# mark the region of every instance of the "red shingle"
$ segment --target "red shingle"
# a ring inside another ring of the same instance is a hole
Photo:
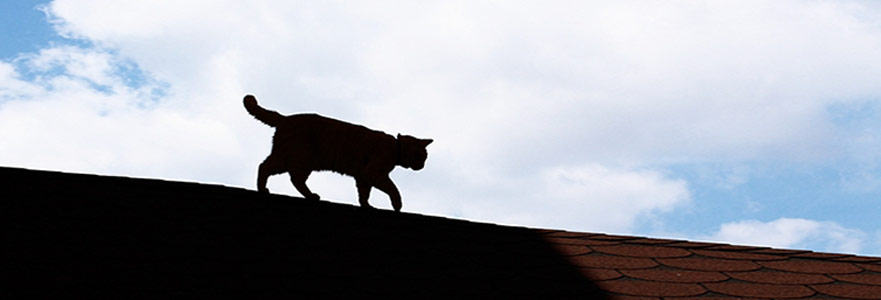
[[[615,235],[597,234],[599,235],[594,235],[589,238],[592,239],[599,240],[618,241],[622,241],[635,240],[640,239],[640,237],[624,236]]]
[[[624,269],[637,269],[654,267],[658,265],[656,262],[650,259],[642,258],[636,258],[616,256],[600,255],[582,255],[568,258],[569,262],[575,265],[583,267],[605,268]]]
[[[609,281],[600,281],[596,283],[598,287],[606,291],[628,295],[656,297],[696,296],[706,293],[706,289],[697,284],[691,283],[682,283],[656,282],[636,280],[611,280]]]
[[[805,253],[793,255],[793,257],[801,258],[818,259],[844,258],[852,256],[853,255],[845,254],[826,253],[814,252],[807,252],[809,253]]]
[[[620,272],[611,269],[589,268],[579,268],[580,273],[585,277],[593,281],[608,280],[615,279],[619,278],[623,276]]]
[[[803,273],[822,274],[841,274],[856,273],[862,271],[860,268],[850,263],[799,259],[790,259],[783,261],[763,261],[758,263],[766,267],[778,270]]]
[[[731,272],[725,273],[731,277],[740,280],[760,283],[777,284],[821,284],[834,282],[833,279],[824,275],[818,274],[795,273],[789,272],[771,271],[759,270],[761,271],[741,272]]]
[[[712,250],[735,251],[756,251],[770,248],[766,247],[752,246],[730,245],[725,244],[721,245],[717,245],[709,248],[708,249]]]
[[[555,249],[558,254],[565,256],[572,256],[583,255],[592,252],[588,247],[581,245],[557,244],[552,244],[553,248]]]
[[[875,273],[860,273],[858,274],[851,274],[831,275],[831,277],[838,280],[843,281],[862,284],[873,285],[881,286],[881,274]],[[879,294],[879,298],[881,298],[881,294]]]
[[[837,284],[813,285],[810,287],[821,293],[829,296],[845,298],[860,299],[881,299],[881,286],[873,286],[853,284],[835,283]]]
[[[719,245],[718,244],[699,242],[681,241],[676,243],[667,245],[665,246],[674,247],[692,249],[707,248],[715,246]]]
[[[807,253],[811,251],[805,250],[800,250],[780,249],[762,249],[758,250],[753,250],[748,252],[761,254],[778,255],[782,255],[789,256],[797,254]]]
[[[566,232],[562,230],[550,229],[531,229],[531,230],[540,234],[550,234],[562,232]]]
[[[628,295],[608,295],[607,299],[610,300],[661,300],[661,298],[655,297],[634,296]]]
[[[758,254],[754,253],[744,252],[720,251],[700,249],[696,249],[691,251],[702,256],[716,258],[720,258],[740,260],[779,260],[786,259],[786,257],[777,255]]]
[[[603,246],[593,246],[591,247],[594,251],[615,255],[635,257],[665,258],[682,257],[693,255],[690,251],[679,248],[666,247],[660,246],[632,245],[630,244],[621,244],[623,245]]]
[[[676,240],[662,239],[640,238],[639,239],[628,241],[628,243],[637,244],[658,245],[662,245],[673,244],[681,242],[681,241]]]
[[[750,297],[728,296],[723,296],[718,294],[714,294],[711,296],[685,297],[669,297],[664,300],[772,300],[768,298],[754,298]]]
[[[858,264],[856,265],[864,269],[877,272],[881,272],[881,264],[873,263],[875,264]]]
[[[699,271],[695,271],[676,269],[664,269],[655,268],[651,269],[622,270],[621,273],[632,278],[654,281],[690,283],[713,282],[728,280],[729,277],[719,272]]]
[[[733,296],[744,297],[763,297],[780,299],[809,297],[816,293],[809,288],[799,285],[787,285],[765,284],[728,281],[728,282],[710,283],[702,284],[708,289],[714,292]]]
[[[852,257],[835,258],[834,261],[852,262],[869,263],[881,262],[881,258],[875,257],[850,256]]]
[[[686,257],[684,258],[656,259],[658,262],[664,265],[674,267],[685,269],[703,271],[718,271],[722,272],[745,271],[749,271],[759,269],[760,266],[750,261],[709,258]]]
[[[552,244],[558,244],[581,245],[587,246],[602,245],[614,245],[621,244],[621,242],[608,241],[596,240],[583,239],[571,238],[565,238],[545,237],[544,240]]]
[[[544,235],[547,237],[570,238],[583,238],[597,235],[598,234],[593,234],[574,232],[560,231],[556,231],[558,232],[551,232]]]

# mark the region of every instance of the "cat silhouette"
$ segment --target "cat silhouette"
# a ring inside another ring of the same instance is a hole
[[[258,191],[265,193],[269,192],[266,186],[268,177],[287,172],[294,187],[304,198],[318,200],[319,196],[311,191],[306,184],[306,180],[313,171],[332,171],[355,178],[360,207],[371,208],[368,200],[371,189],[375,187],[388,195],[395,211],[400,211],[402,207],[401,194],[388,175],[397,165],[414,170],[422,170],[428,155],[426,148],[433,140],[398,134],[397,137],[359,125],[349,123],[315,114],[299,114],[284,116],[277,112],[260,107],[254,95],[246,95],[243,100],[245,109],[258,120],[265,124],[275,128],[271,153],[258,167],[257,186]]]

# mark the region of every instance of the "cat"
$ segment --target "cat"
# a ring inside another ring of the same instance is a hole
[[[287,172],[294,187],[304,198],[317,200],[321,198],[307,187],[306,180],[312,171],[332,171],[353,177],[356,183],[360,207],[372,208],[368,201],[371,189],[375,187],[388,195],[394,210],[399,212],[402,207],[401,196],[397,188],[388,175],[397,165],[417,171],[423,169],[427,158],[427,147],[433,140],[398,134],[397,137],[359,125],[349,123],[315,114],[299,114],[284,116],[277,112],[260,107],[254,95],[246,95],[243,100],[245,109],[259,121],[276,129],[273,139],[271,153],[258,167],[257,188],[259,192],[268,193],[266,185],[269,176]]]

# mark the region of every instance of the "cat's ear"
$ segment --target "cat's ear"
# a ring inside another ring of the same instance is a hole
[[[433,142],[433,139],[420,139],[420,144],[424,147],[426,147]]]

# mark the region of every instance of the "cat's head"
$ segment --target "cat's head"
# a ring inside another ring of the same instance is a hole
[[[398,134],[397,138],[399,145],[399,163],[402,167],[409,168],[413,170],[421,170],[424,166],[427,156],[427,152],[426,147],[434,141],[431,139],[421,139],[411,136]]]

